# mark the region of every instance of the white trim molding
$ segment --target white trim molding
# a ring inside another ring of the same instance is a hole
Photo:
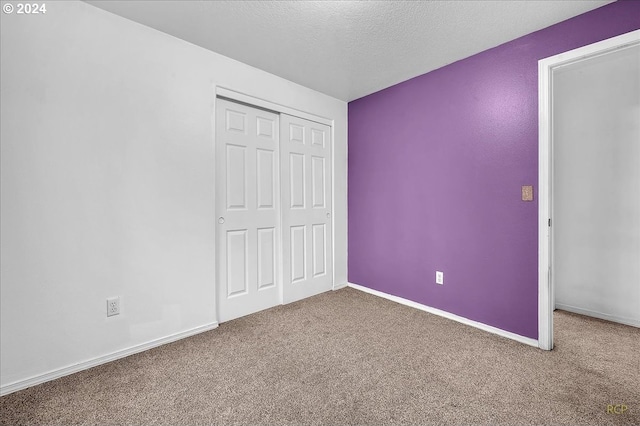
[[[553,315],[554,305],[553,266],[551,260],[551,250],[553,207],[552,203],[553,137],[552,107],[553,103],[553,88],[552,73],[557,68],[608,53],[614,50],[622,49],[634,46],[640,43],[640,29],[628,33],[543,59],[538,62],[539,120],[539,142],[538,146],[539,158],[538,182],[538,340],[540,349],[553,350]]]
[[[345,282],[344,282],[340,284],[335,284],[333,288],[334,291],[337,290],[345,288],[349,286],[349,283]]]
[[[609,321],[640,328],[640,321],[632,318],[628,318],[615,315],[611,315],[604,313],[599,312],[564,304],[556,303],[556,309],[562,310],[578,314],[592,317]]]
[[[214,322],[161,338],[127,348],[102,356],[45,373],[5,385],[0,388],[0,396],[2,396],[72,374],[144,351],[214,329],[218,327],[218,323]]]
[[[416,302],[372,289],[357,284],[347,283],[348,287],[374,295],[398,303],[455,321],[503,337],[534,347],[538,347],[538,341],[534,339],[513,333],[454,314]]]
[[[216,96],[233,100],[250,105],[297,117],[333,127],[334,123],[334,120],[299,110],[240,92],[219,86],[216,86],[215,91]]]

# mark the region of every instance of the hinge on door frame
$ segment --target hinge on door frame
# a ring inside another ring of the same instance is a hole
[[[548,226],[551,227],[551,218],[549,218],[548,221]]]

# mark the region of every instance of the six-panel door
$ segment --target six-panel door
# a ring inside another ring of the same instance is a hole
[[[283,239],[283,276],[284,302],[288,303],[332,289],[332,262],[331,175],[331,134],[329,126],[287,115],[281,114],[280,118],[281,128],[281,185]]]
[[[281,302],[278,268],[281,250],[279,240],[280,231],[279,168],[279,118],[277,114],[218,98],[216,109],[216,174],[217,274],[218,320],[222,322],[277,305]]]
[[[283,303],[288,303],[332,289],[332,285],[331,146],[331,134],[329,126],[283,114],[279,114],[218,98],[216,109],[216,176],[217,274],[218,320],[223,322]]]

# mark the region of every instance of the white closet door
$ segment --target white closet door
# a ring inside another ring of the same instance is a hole
[[[283,291],[285,304],[332,289],[332,212],[331,153],[331,136],[330,127],[310,121],[282,114],[281,119],[281,152],[283,248]]]
[[[278,266],[280,261],[279,227],[280,213],[278,192],[279,184],[279,127],[277,114],[218,98],[216,109],[216,178],[218,302],[218,316],[220,323],[280,304]]]

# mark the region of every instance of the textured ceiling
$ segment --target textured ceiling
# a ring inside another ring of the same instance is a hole
[[[91,4],[127,18],[345,101],[350,101],[443,66],[611,2],[594,0],[551,1],[275,1],[86,1]]]

